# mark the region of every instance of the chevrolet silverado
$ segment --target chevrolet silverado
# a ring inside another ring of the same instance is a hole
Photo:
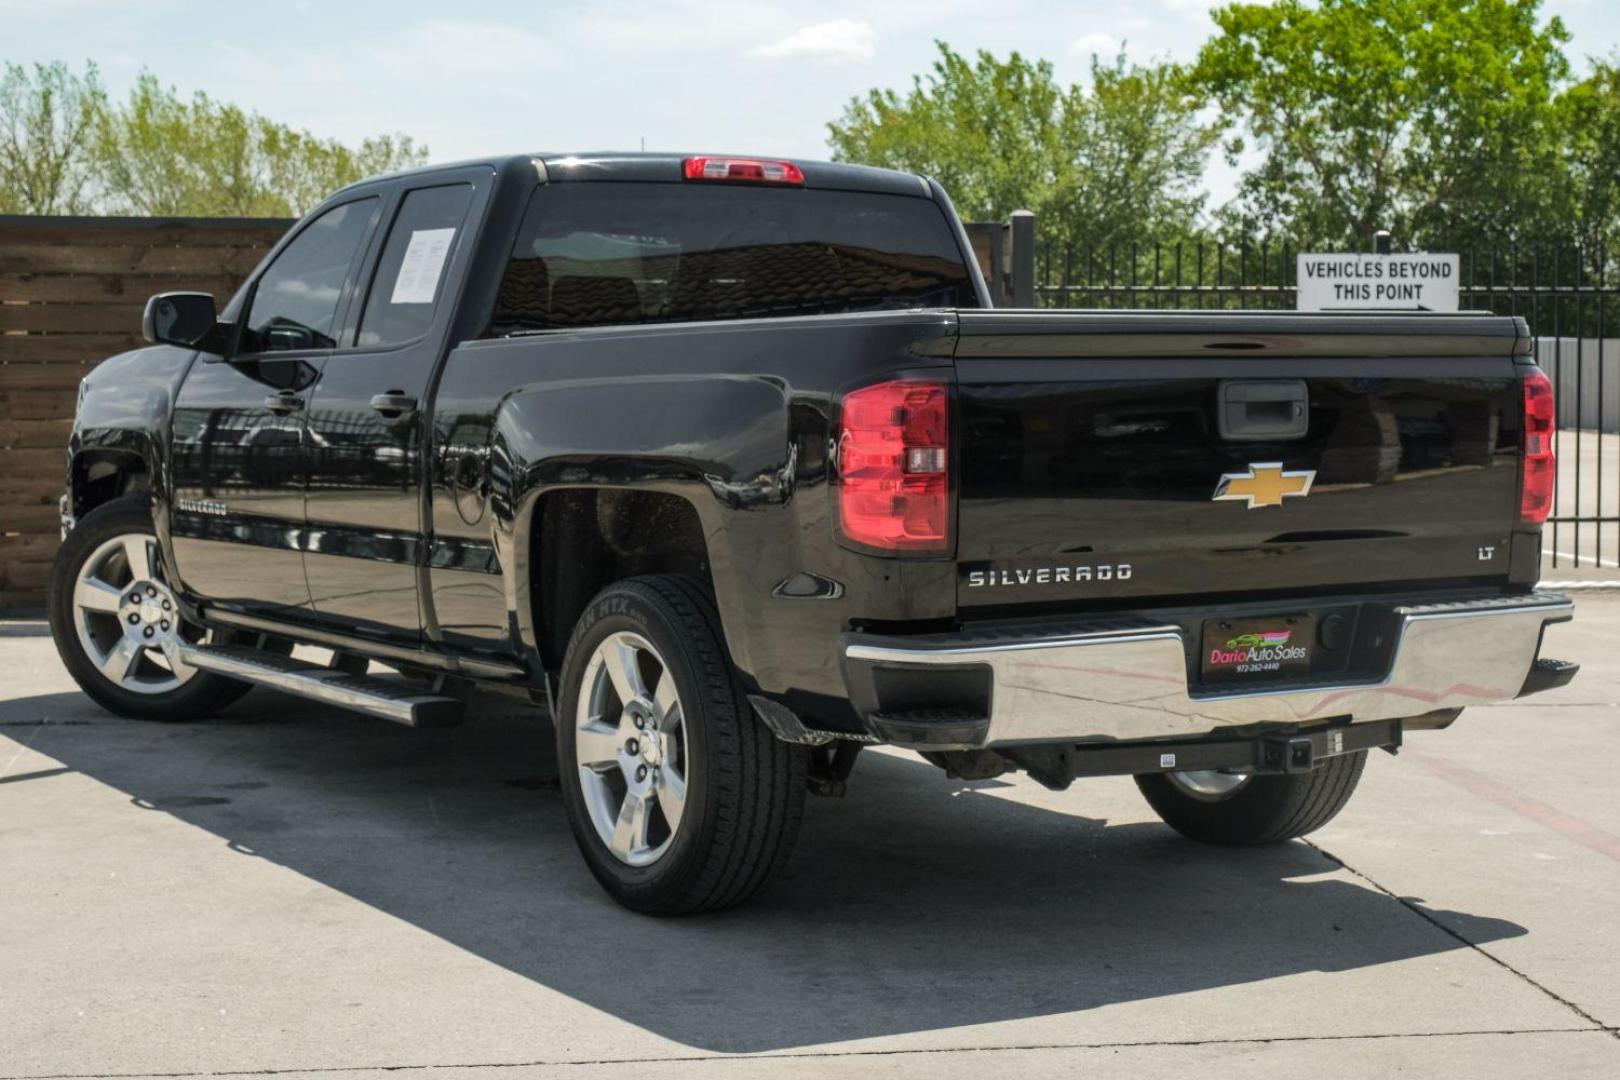
[[[420,169],[345,187],[294,227],[221,310],[208,294],[159,294],[147,304],[144,348],[104,361],[83,382],[68,454],[63,543],[51,583],[50,620],[63,660],[89,697],[121,716],[171,721],[210,714],[257,684],[420,727],[456,722],[473,686],[520,695],[553,724],[565,808],[587,865],[613,898],[639,911],[680,914],[741,903],[783,868],[809,793],[840,794],[862,747],[897,746],[970,781],[1018,769],[1059,790],[1081,776],[1132,775],[1162,820],[1191,839],[1220,844],[1276,843],[1317,829],[1345,805],[1371,752],[1452,723],[1462,709],[1568,683],[1576,666],[1539,655],[1545,626],[1572,617],[1569,599],[1537,588],[1542,525],[1554,500],[1553,400],[1522,319],[1483,315],[993,310],[963,229],[939,185],[916,175],[839,164],[664,154],[543,154]]]

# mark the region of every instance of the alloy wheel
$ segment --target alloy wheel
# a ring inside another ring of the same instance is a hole
[[[72,598],[73,619],[81,649],[105,679],[128,692],[159,695],[179,688],[197,673],[180,658],[180,643],[201,639],[200,629],[182,621],[176,599],[162,576],[155,536],[136,532],[115,536],[100,544],[78,568]]]
[[[1229,797],[1247,785],[1253,774],[1218,770],[1188,770],[1168,773],[1169,779],[1186,793],[1195,798],[1207,801],[1219,801]]]
[[[648,640],[632,632],[615,632],[604,639],[591,656],[583,675],[575,721],[574,739],[578,778],[591,822],[600,840],[620,862],[637,867],[651,865],[667,851],[679,829],[685,811],[689,756],[682,708],[674,676]]]

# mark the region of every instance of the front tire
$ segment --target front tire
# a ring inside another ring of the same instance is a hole
[[[626,907],[649,914],[682,914],[722,909],[743,902],[764,886],[786,863],[802,819],[806,786],[804,749],[779,742],[755,717],[727,653],[714,604],[698,582],[674,576],[650,576],[617,582],[598,595],[577,622],[564,661],[556,727],[562,787],[571,827],[589,869],[609,894]]]
[[[65,667],[86,694],[109,712],[132,719],[176,721],[206,716],[245,694],[249,685],[189,667],[179,659],[178,645],[203,639],[203,629],[183,620],[160,556],[148,499],[140,494],[117,498],[91,511],[64,540],[52,569],[47,604],[53,638]]]
[[[1215,845],[1244,846],[1278,843],[1306,835],[1328,823],[1342,809],[1354,791],[1365,767],[1366,750],[1332,757],[1307,773],[1234,776],[1223,774],[1145,774],[1134,777],[1140,791],[1164,822],[1188,838]]]

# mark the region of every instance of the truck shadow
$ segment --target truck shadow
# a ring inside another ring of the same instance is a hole
[[[797,853],[784,880],[745,909],[709,917],[660,921],[623,912],[600,891],[577,855],[558,795],[535,783],[543,724],[502,702],[457,730],[414,733],[259,690],[212,721],[182,725],[148,725],[109,718],[76,693],[0,702],[0,723],[52,719],[28,737],[33,748],[131,797],[132,812],[164,812],[219,837],[241,856],[268,859],[548,988],[688,1046],[719,1052],[754,1052],[1048,1015],[1316,971],[1343,972],[1467,947],[1375,889],[1332,875],[1338,866],[1304,843],[1237,852],[1200,848],[1155,823],[1114,824],[1010,800],[997,782],[963,785],[919,761],[874,753],[862,757],[846,800],[811,800]],[[1474,944],[1523,935],[1514,922],[1436,910],[1437,919]],[[1062,797],[1064,806],[1088,803],[1083,783]]]

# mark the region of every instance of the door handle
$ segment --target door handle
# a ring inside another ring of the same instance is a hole
[[[391,391],[375,395],[370,400],[371,407],[385,417],[392,419],[414,412],[417,408],[417,398],[398,391]]]
[[[270,395],[264,399],[264,407],[269,411],[279,415],[283,415],[302,410],[305,405],[304,399],[290,390],[285,390],[276,394]]]

